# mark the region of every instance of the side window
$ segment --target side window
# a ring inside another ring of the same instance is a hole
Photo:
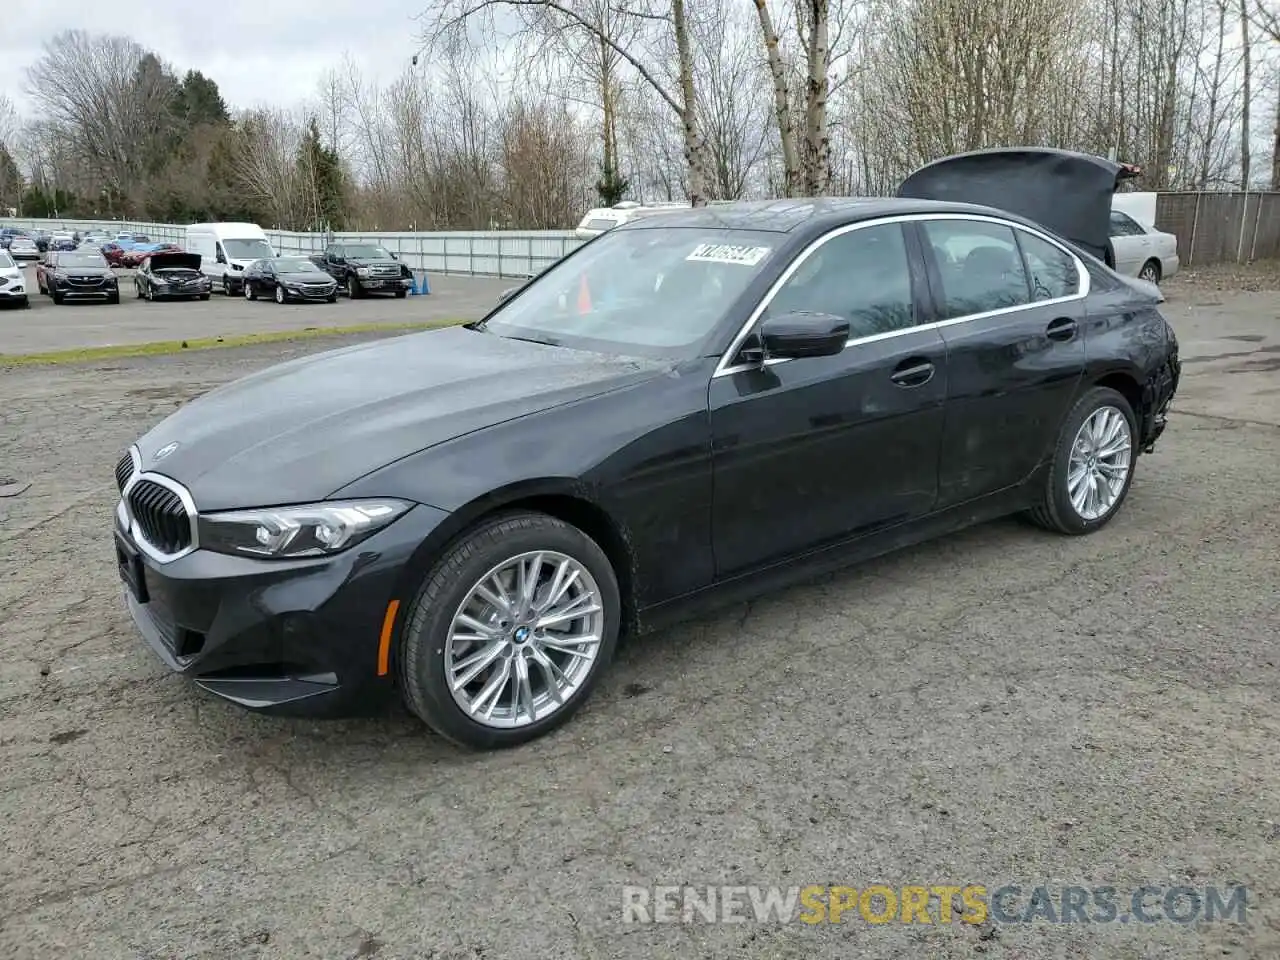
[[[216,256],[225,258],[225,251],[220,241],[215,242],[215,254]]]
[[[1074,259],[1057,246],[1026,231],[1018,231],[1017,236],[1032,288],[1033,300],[1046,300],[1072,296],[1078,293],[1080,287],[1079,274]]]
[[[768,308],[771,315],[797,311],[812,311],[836,315],[849,319],[851,339],[909,328],[917,323],[912,289],[910,268],[902,227],[897,223],[856,229],[835,237],[818,247],[780,289]]]
[[[1140,235],[1146,231],[1135,221],[1127,215],[1118,211],[1112,211],[1110,217],[1110,236],[1121,236]]]
[[[932,247],[941,275],[944,299],[944,320],[1031,303],[1027,278],[1012,228],[995,223],[965,220],[933,220],[922,223],[927,242]]]

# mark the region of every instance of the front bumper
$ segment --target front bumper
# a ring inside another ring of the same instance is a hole
[[[291,299],[320,302],[329,300],[337,295],[337,284],[335,283],[322,288],[285,287],[285,292]]]
[[[109,277],[98,283],[63,281],[54,280],[51,292],[65,300],[105,301],[117,297],[119,293],[119,286],[114,277]]]
[[[380,646],[389,604],[403,586],[405,570],[415,551],[448,514],[421,504],[369,539],[336,557],[275,562],[197,550],[169,563],[159,563],[141,552],[117,515],[115,530],[116,560],[130,613],[149,647],[171,670],[189,677],[205,691],[256,712],[301,716],[335,716],[367,713],[385,704],[396,691],[392,671],[382,672]]]
[[[211,295],[212,288],[210,284],[205,283],[188,286],[152,285],[152,296],[156,299],[189,299]]]
[[[413,278],[407,277],[387,277],[383,276],[365,277],[352,275],[362,290],[370,292],[394,292],[402,290],[411,290],[414,284]]]

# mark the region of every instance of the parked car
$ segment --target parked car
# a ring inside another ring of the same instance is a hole
[[[1160,440],[1181,373],[1177,342],[1153,285],[1119,276],[1081,246],[1105,237],[1117,166],[1107,160],[1045,151],[999,181],[983,163],[958,162],[908,179],[900,198],[771,200],[692,209],[622,225],[569,254],[474,323],[310,355],[248,376],[185,404],[141,437],[117,463],[116,554],[130,614],[159,659],[212,693],[252,710],[334,715],[398,694],[421,719],[453,741],[476,747],[508,746],[541,736],[574,714],[607,667],[621,629],[646,630],[711,602],[731,600],[1015,511],[1067,536],[1096,533],[1122,509],[1139,461]],[[964,192],[978,203],[992,182],[1004,186],[1005,209],[923,197]]]
[[[200,270],[200,256],[191,252],[154,252],[142,262],[134,278],[136,296],[147,300],[166,299],[192,299],[209,300],[211,293],[211,281]]]
[[[1133,276],[1158,284],[1178,271],[1180,263],[1177,251],[1177,236],[1143,224],[1124,212],[1112,210],[1110,217],[1110,238],[1112,246],[1113,265],[1117,272],[1129,276]]]
[[[18,235],[12,237],[7,249],[11,257],[20,264],[38,261],[42,254],[35,240],[28,236]]]
[[[651,203],[643,203],[632,200],[624,200],[610,207],[589,209],[575,230],[575,235],[581,239],[590,239],[617,226],[640,218],[675,210],[687,209],[689,205],[685,202],[666,201]]]
[[[27,232],[20,228],[7,227],[0,230],[0,249],[8,249],[13,238],[19,236],[28,236]]]
[[[260,225],[243,222],[213,222],[189,225],[186,230],[184,248],[202,256],[202,270],[224,295],[237,295],[243,292],[243,272],[256,260],[278,256]]]
[[[377,244],[356,242],[337,242],[329,245],[324,252],[311,257],[312,262],[330,274],[352,299],[362,297],[372,292],[392,293],[398,298],[405,298],[414,283],[412,271],[387,250]]]
[[[118,283],[107,262],[99,252],[78,250],[69,251],[51,250],[36,270],[39,290],[49,295],[56,305],[70,301],[104,302],[116,304],[120,302]]]
[[[338,286],[333,277],[306,257],[278,257],[254,261],[245,271],[243,279],[244,296],[249,300],[255,300],[260,296],[271,296],[280,304],[297,300],[336,302]]]
[[[100,248],[104,245],[111,242],[111,237],[103,233],[91,231],[85,234],[80,240],[80,245],[93,245]]]
[[[101,246],[100,252],[106,260],[110,266],[117,267],[122,266],[123,258],[127,250],[115,241],[111,241]]]
[[[69,233],[56,233],[51,235],[49,242],[48,249],[61,251],[77,249],[78,244],[75,238]]]
[[[29,235],[36,244],[38,251],[42,254],[46,253],[50,248],[52,240],[52,236],[48,231],[38,230]]]
[[[124,251],[119,259],[122,267],[135,269],[155,252],[183,252],[179,245],[171,243],[153,243],[136,246],[132,249]]]
[[[22,270],[9,255],[6,251],[0,249],[0,305],[23,308],[30,307],[25,277]]]

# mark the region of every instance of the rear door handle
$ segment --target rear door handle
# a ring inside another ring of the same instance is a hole
[[[913,387],[923,385],[931,380],[936,369],[934,363],[924,358],[916,357],[905,360],[898,364],[891,376],[891,380],[900,386],[907,387]]]
[[[1069,341],[1075,337],[1077,329],[1076,321],[1071,318],[1057,318],[1048,325],[1046,332],[1047,338],[1057,341]]]

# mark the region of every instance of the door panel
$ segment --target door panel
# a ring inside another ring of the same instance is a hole
[[[709,392],[714,464],[713,534],[718,576],[725,577],[932,510],[937,491],[937,464],[948,376],[945,344],[936,328],[919,326],[930,318],[922,273],[911,270],[906,231],[897,223],[868,225],[830,237],[800,264],[763,315],[810,309],[848,318],[852,339],[840,355],[770,363],[713,378]]]
[[[1059,247],[1019,229],[1016,236],[1029,238],[1020,246],[1011,228],[951,220],[922,222],[927,251],[935,249],[940,239],[963,249],[986,248],[985,256],[934,274],[940,282],[944,321],[939,330],[947,346],[948,387],[939,472],[939,509],[1001,490],[1024,480],[1051,451],[1061,423],[1077,391],[1085,365],[1083,330],[1085,317],[1079,272],[1074,259]],[[989,312],[968,313],[985,305]],[[983,289],[991,290],[990,298],[983,300]],[[963,287],[963,298],[953,295]],[[1016,296],[1021,303],[1008,304]]]

